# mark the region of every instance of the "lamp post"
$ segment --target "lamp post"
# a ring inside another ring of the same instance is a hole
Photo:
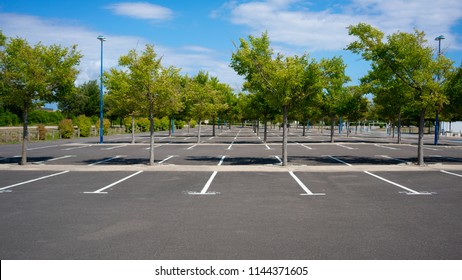
[[[435,130],[434,145],[438,145],[439,133],[439,108],[437,108],[435,122]],[[442,35],[441,35],[437,37],[436,36],[435,41],[438,41],[438,58],[441,54],[441,40],[443,40],[446,38]],[[439,82],[439,73],[437,78],[438,80]]]
[[[101,35],[96,38],[101,41],[101,58],[100,77],[100,130],[99,128],[100,139],[99,143],[102,144],[103,142],[103,133],[104,135],[103,126],[104,123],[103,118],[103,42],[107,40],[106,39],[104,36]]]

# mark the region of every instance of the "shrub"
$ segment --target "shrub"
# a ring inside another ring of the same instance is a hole
[[[103,119],[103,135],[107,135],[109,131],[110,126],[111,128],[111,123],[110,123],[109,119]],[[100,124],[99,118],[95,125],[96,129],[98,132],[99,134]]]
[[[67,139],[72,138],[74,131],[72,120],[68,119],[64,119],[59,123],[58,127],[61,133],[61,137]]]
[[[175,128],[178,129],[182,129],[185,125],[185,121],[181,120],[175,120]]]
[[[0,108],[0,126],[14,126],[19,124],[19,118],[17,115],[12,113],[8,111],[2,111],[4,110]]]
[[[196,120],[192,119],[191,119],[189,123],[190,127],[191,128],[195,128],[195,127],[197,124]]]
[[[39,140],[46,140],[46,135],[47,131],[46,127],[42,124],[39,124],[37,127],[39,138]]]
[[[91,124],[91,119],[85,116],[86,115],[81,115],[76,118],[76,124],[78,127],[80,131],[80,136],[85,137],[86,137],[90,136],[92,123]]]
[[[135,126],[139,128],[141,132],[145,132],[149,131],[149,127],[150,123],[148,118],[137,118],[135,121]],[[131,127],[131,124],[130,125]]]

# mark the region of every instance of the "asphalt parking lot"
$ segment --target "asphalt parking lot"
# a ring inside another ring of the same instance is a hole
[[[19,166],[20,145],[0,145],[0,259],[462,259],[462,254],[462,191],[462,143],[456,138],[442,138],[439,146],[432,146],[430,136],[425,149],[427,167],[414,166],[416,155],[415,136],[405,137],[402,145],[393,144],[391,139],[382,135],[360,134],[337,138],[335,143],[328,143],[328,135],[313,130],[303,137],[300,130],[292,129],[289,138],[289,167],[280,166],[281,138],[279,130],[271,130],[266,144],[249,127],[218,130],[214,138],[209,128],[205,130],[202,143],[196,144],[193,132],[178,129],[172,137],[161,133],[156,134],[155,166],[149,166],[149,137],[145,134],[137,135],[137,144],[129,144],[130,135],[107,136],[104,144],[96,144],[96,138],[36,143],[31,143],[28,150],[29,166]]]

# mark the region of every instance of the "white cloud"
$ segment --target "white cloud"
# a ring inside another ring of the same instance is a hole
[[[152,42],[140,37],[103,34],[78,25],[74,22],[45,19],[35,16],[4,13],[0,13],[0,25],[3,33],[8,37],[18,37],[25,38],[31,45],[40,42],[45,45],[58,44],[67,47],[77,44],[77,49],[84,55],[79,66],[80,73],[77,80],[78,84],[91,80],[98,79],[100,74],[100,41],[96,39],[98,35],[103,35],[108,39],[104,43],[104,70],[118,66],[118,58],[132,49],[143,50],[147,44]],[[228,66],[228,61],[230,54],[222,54],[217,51],[201,46],[188,46],[173,48],[155,44],[155,50],[158,55],[163,57],[163,65],[167,66],[172,65],[181,68],[183,73],[194,75],[200,70],[209,71],[211,75],[219,77],[220,81],[228,83],[233,87],[239,88],[243,81]],[[227,58],[222,60],[221,55]]]
[[[298,0],[267,0],[265,1],[254,1],[237,4],[234,0],[228,4],[231,22],[248,27],[252,33],[260,33],[267,30],[271,39],[275,42],[300,47],[308,48],[308,51],[323,50],[341,50],[352,40],[347,33],[346,27],[361,22],[366,22],[379,28],[388,34],[398,31],[412,32],[414,28],[425,31],[430,40],[441,34],[445,34],[449,45],[453,48],[458,48],[461,34],[452,32],[451,28],[462,20],[462,2],[457,0],[390,0],[386,1],[376,0],[354,0],[348,3],[335,4],[335,9],[313,10],[316,6],[313,0],[309,3]]]
[[[161,6],[145,2],[124,2],[108,5],[107,8],[117,15],[121,15],[130,17],[138,19],[155,20],[167,20],[173,17],[173,12],[171,9]]]

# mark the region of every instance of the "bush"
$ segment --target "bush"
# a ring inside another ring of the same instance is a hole
[[[12,113],[8,111],[2,111],[4,110],[0,108],[0,126],[15,126],[19,124],[19,117],[15,114]]]
[[[149,127],[150,123],[148,118],[137,118],[135,121],[135,126],[138,127],[141,132],[145,132],[149,131]],[[131,127],[131,124],[130,125]]]
[[[185,125],[185,121],[181,120],[175,120],[175,128],[178,129],[182,129]]]
[[[46,135],[47,131],[46,127],[42,124],[39,124],[37,127],[39,138],[39,140],[46,140]]]
[[[91,132],[91,128],[92,124],[91,119],[85,116],[85,115],[81,115],[76,118],[76,124],[78,127],[80,131],[80,136],[82,137],[86,137],[90,136]]]
[[[52,112],[41,110],[36,110],[29,113],[28,120],[30,124],[58,124],[61,120],[65,119],[64,118],[61,112]]]
[[[191,119],[189,123],[190,127],[191,128],[195,128],[195,127],[197,124],[196,120],[192,119],[192,121]]]
[[[68,119],[64,119],[59,123],[58,127],[61,133],[61,137],[67,139],[68,139],[72,138],[74,131],[72,120]]]
[[[170,121],[168,117],[163,117],[162,119],[154,118],[154,130],[157,131],[165,131],[169,129]]]
[[[109,119],[103,119],[103,135],[107,135],[109,131],[110,126],[111,128],[111,124],[109,120]],[[100,121],[98,120],[95,125],[96,129],[98,132],[99,134],[100,125]]]

